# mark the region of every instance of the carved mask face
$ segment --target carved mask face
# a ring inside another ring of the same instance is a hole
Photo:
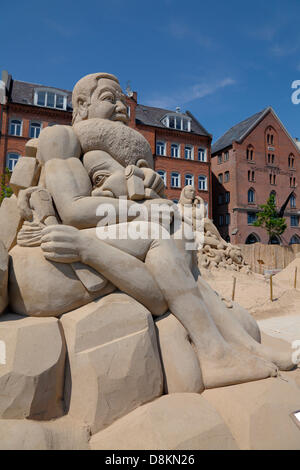
[[[127,110],[125,102],[125,98],[119,85],[113,80],[103,78],[99,80],[98,85],[92,95],[90,104],[88,108],[88,118],[99,118],[123,122],[121,123],[127,124],[128,120]]]

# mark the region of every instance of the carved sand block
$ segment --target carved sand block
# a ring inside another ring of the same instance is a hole
[[[300,450],[300,428],[291,416],[292,413],[300,410],[300,397],[299,388],[291,379],[269,378],[269,379],[212,390],[206,390],[203,394],[204,398],[210,403],[222,417],[229,428],[236,441],[241,449],[254,450],[270,449],[283,450]]]
[[[199,361],[192,345],[188,338],[188,333],[179,321],[171,314],[167,314],[155,320],[155,324],[158,331],[158,341],[163,365],[164,377],[164,392],[169,394],[174,393],[201,393],[204,389]]]
[[[8,281],[8,254],[6,249],[4,245],[0,239],[0,314],[4,311],[7,305],[8,301],[7,285]]]
[[[10,186],[14,192],[15,195],[17,196],[20,190],[28,188],[34,186],[38,183],[39,172],[40,168],[36,159],[32,157],[20,157],[15,167],[10,180]]]
[[[89,450],[88,442],[90,437],[87,427],[71,419],[67,415],[56,420],[44,422],[40,421],[24,420],[0,420],[0,450]]]
[[[91,437],[90,446],[92,450],[105,450],[109,449],[128,450],[178,450],[182,449],[189,450],[238,450],[237,445],[227,426],[216,410],[198,394],[183,393],[167,395],[140,407],[116,422],[108,428]]]
[[[69,415],[90,425],[93,434],[111,424],[117,419],[143,404],[161,395],[162,391],[162,373],[152,316],[144,307],[126,294],[115,293],[67,314],[61,318],[68,350],[70,373],[66,383],[65,395],[66,402],[69,406]]]
[[[59,417],[63,412],[62,400],[63,396],[65,353],[65,345],[58,319],[52,318],[43,319],[31,318],[25,318],[12,314],[5,314],[0,319],[0,337],[2,348],[0,367],[0,388],[1,392],[0,409],[0,418],[11,419],[20,419],[25,418],[37,420],[47,420]]]
[[[4,244],[7,250],[10,251],[16,244],[17,234],[20,229],[22,225],[22,218],[21,218],[17,203],[17,199],[15,195],[13,195],[9,198],[5,198],[2,203],[0,207],[0,239]]]
[[[26,142],[25,147],[25,156],[28,157],[36,158],[38,141],[38,138],[33,138]]]

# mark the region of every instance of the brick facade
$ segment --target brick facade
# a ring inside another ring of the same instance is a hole
[[[257,213],[260,204],[264,204],[273,190],[276,195],[276,205],[279,210],[293,190],[295,199],[295,207],[289,202],[284,214],[288,227],[282,236],[282,244],[289,244],[293,236],[299,236],[300,242],[300,231],[298,215],[300,208],[300,195],[296,185],[300,182],[300,152],[297,146],[271,108],[270,107],[263,117],[241,141],[234,141],[228,146],[213,153],[212,160],[214,207],[213,205],[214,220],[223,237],[229,239],[234,244],[249,242],[248,236],[252,234],[263,243],[268,243],[268,237],[266,231],[251,224],[251,218]],[[254,192],[254,202],[248,202],[248,192],[251,188]],[[230,193],[230,202],[225,202],[225,193]],[[225,172],[229,172],[229,181],[225,181]],[[298,222],[297,226],[291,226],[291,216],[293,216],[293,223]],[[226,218],[226,214],[230,214],[230,221]],[[223,175],[223,181],[220,182],[220,175]],[[294,162],[292,167],[292,158]]]

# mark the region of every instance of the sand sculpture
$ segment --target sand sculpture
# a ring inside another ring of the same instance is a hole
[[[196,265],[193,251],[185,249],[186,237],[192,231],[188,221],[175,228],[170,222],[176,213],[173,203],[165,199],[162,179],[154,171],[150,146],[143,136],[126,125],[128,119],[123,95],[117,78],[109,74],[99,73],[86,76],[77,83],[73,92],[73,126],[51,126],[43,130],[38,140],[28,142],[25,155],[17,164],[11,179],[14,195],[3,202],[0,211],[0,312],[0,343],[5,349],[0,366],[0,448],[108,448],[134,448],[134,436],[147,414],[151,424],[143,433],[144,448],[238,448],[238,442],[219,413],[201,393],[216,388],[276,377],[279,371],[294,368],[289,349],[278,352],[261,343],[259,327],[248,313],[236,304],[230,310],[202,278]],[[159,445],[155,427],[163,415],[167,434]],[[159,222],[149,219],[149,209],[164,203]],[[107,210],[115,210],[116,219],[107,225]],[[170,232],[170,237],[153,237],[153,229],[165,234]],[[118,234],[122,231],[125,237],[110,237],[111,229]],[[143,233],[143,237],[128,237],[129,233]],[[124,425],[128,431],[128,442],[122,431]],[[173,428],[168,436],[168,426]]]
[[[231,244],[223,239],[215,225],[207,216],[207,209],[203,199],[197,195],[193,186],[187,186],[183,188],[179,202],[179,208],[184,221],[191,224],[195,233],[195,239],[197,246],[197,254],[199,267],[206,269],[221,268],[249,273],[250,269],[244,260],[240,247]]]

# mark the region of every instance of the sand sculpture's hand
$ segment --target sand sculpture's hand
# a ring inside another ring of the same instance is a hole
[[[71,226],[59,225],[53,225],[45,228],[42,232],[41,247],[44,254],[45,258],[51,261],[65,263],[71,263],[81,261],[81,254],[84,247],[84,238],[79,230]]]
[[[145,189],[147,189],[151,190],[159,196],[162,197],[164,194],[164,182],[160,175],[150,168],[141,168],[144,174],[144,183]]]
[[[22,219],[23,219],[30,222],[33,220],[33,213],[32,209],[30,205],[30,200],[32,193],[41,189],[38,185],[34,187],[30,187],[24,190],[20,190],[19,194],[18,195],[18,206]]]

